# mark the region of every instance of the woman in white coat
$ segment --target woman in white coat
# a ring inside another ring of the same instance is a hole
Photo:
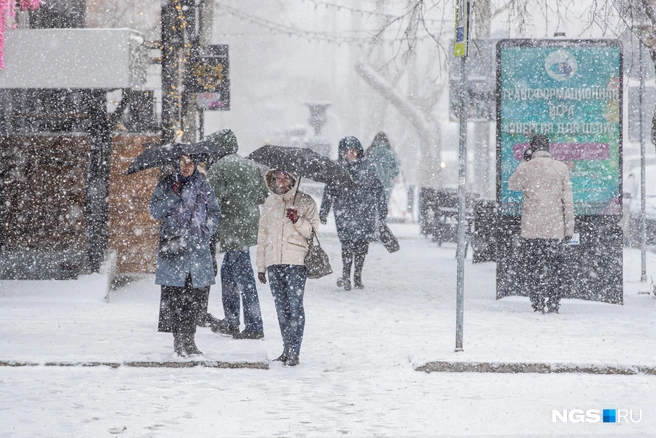
[[[296,366],[299,362],[300,349],[304,331],[305,319],[303,300],[305,285],[307,277],[304,261],[313,229],[318,233],[319,219],[316,202],[308,195],[298,191],[298,178],[284,171],[275,169],[268,172],[265,177],[266,184],[271,192],[263,206],[259,223],[257,257],[258,278],[261,283],[267,283],[267,274],[275,304],[284,346],[283,354],[275,360],[281,361],[288,366]]]

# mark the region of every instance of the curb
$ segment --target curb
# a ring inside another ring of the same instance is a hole
[[[145,361],[115,362],[45,362],[41,363],[20,361],[0,361],[0,367],[34,367],[38,366],[55,367],[106,367],[117,368],[121,367],[138,368],[190,368],[197,367],[227,369],[256,369],[269,370],[269,362],[235,362],[213,361],[199,361],[195,360],[187,361],[169,361],[165,362]]]
[[[651,375],[656,376],[656,366],[620,365],[588,364],[548,363],[519,363],[461,362],[435,361],[426,364],[415,369],[417,371],[429,373],[435,372],[456,373],[463,373],[467,372],[480,373],[539,373],[543,374],[572,373],[604,375]]]

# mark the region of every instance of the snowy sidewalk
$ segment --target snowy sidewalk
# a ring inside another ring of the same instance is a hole
[[[372,244],[364,274],[366,289],[345,292],[334,286],[336,274],[320,280],[308,280],[306,299],[308,318],[303,358],[314,362],[322,352],[352,350],[353,355],[367,363],[374,356],[378,367],[389,361],[405,360],[417,367],[435,361],[454,363],[553,363],[577,366],[656,367],[656,298],[638,293],[647,290],[648,285],[633,281],[639,278],[639,250],[625,250],[625,306],[564,299],[560,315],[545,315],[532,313],[527,298],[517,297],[495,300],[495,263],[466,264],[464,339],[464,352],[454,353],[455,323],[455,245],[438,247],[427,239],[404,237],[415,232],[409,225],[396,225],[403,250],[390,255],[378,244]],[[112,292],[108,303],[104,302],[106,278],[99,273],[73,281],[0,281],[0,364],[91,363],[124,364],[168,363],[178,361],[172,353],[170,335],[156,332],[159,290],[150,276]],[[267,359],[278,356],[280,337],[269,287],[258,285],[266,324],[266,341],[238,341],[198,328],[198,344],[209,364],[240,364],[266,369]],[[328,233],[322,240],[337,273],[341,267],[338,240]],[[221,318],[220,287],[213,286],[209,311]],[[656,273],[656,255],[649,253],[649,273]]]
[[[656,430],[656,377],[652,375],[530,374],[419,372],[415,369],[435,360],[451,364],[514,364],[533,363],[627,367],[656,367],[656,299],[638,293],[649,286],[633,281],[639,278],[639,250],[625,250],[625,306],[563,299],[560,315],[533,314],[527,298],[516,297],[495,301],[495,264],[466,264],[464,339],[464,352],[455,354],[455,245],[438,246],[418,236],[410,227],[398,225],[402,251],[390,255],[378,244],[372,244],[364,272],[365,289],[346,292],[335,287],[335,276],[308,282],[305,299],[307,320],[300,365],[291,369],[271,361],[283,349],[269,286],[259,286],[265,330],[265,340],[235,340],[199,328],[197,342],[207,362],[266,364],[267,369],[170,368],[130,368],[127,364],[140,362],[194,364],[173,356],[171,335],[156,332],[159,294],[151,275],[111,293],[109,303],[104,301],[106,280],[101,274],[83,277],[76,281],[0,281],[0,362],[48,364],[116,363],[119,367],[0,366],[0,409],[4,423],[0,437],[105,436],[165,437],[172,436],[468,436],[477,435],[550,436],[554,434],[610,436],[648,434]],[[639,408],[643,415],[641,423],[617,425],[553,423],[552,409]],[[321,241],[331,257],[336,273],[341,267],[337,237],[325,233]],[[211,288],[210,312],[222,317],[219,287]],[[656,254],[648,253],[648,273],[656,273]]]

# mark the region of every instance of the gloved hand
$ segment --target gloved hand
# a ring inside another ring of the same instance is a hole
[[[320,223],[324,225],[327,224],[327,218],[323,217],[320,217]]]
[[[288,208],[286,211],[286,217],[290,219],[294,224],[297,222],[299,217],[298,210],[294,208]]]
[[[261,282],[259,283],[265,284],[267,283],[266,274],[263,272],[259,272],[258,275],[258,280]]]

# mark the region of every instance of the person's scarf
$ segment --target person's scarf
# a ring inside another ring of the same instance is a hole
[[[203,182],[203,177],[197,170],[197,162],[193,173],[189,177],[185,177],[180,173],[179,166],[175,164],[176,171],[174,175],[175,180],[181,183],[181,188],[180,195],[182,202],[173,213],[176,226],[180,232],[188,230],[190,235],[194,235],[208,238],[206,225],[207,219],[208,194],[201,189]]]

